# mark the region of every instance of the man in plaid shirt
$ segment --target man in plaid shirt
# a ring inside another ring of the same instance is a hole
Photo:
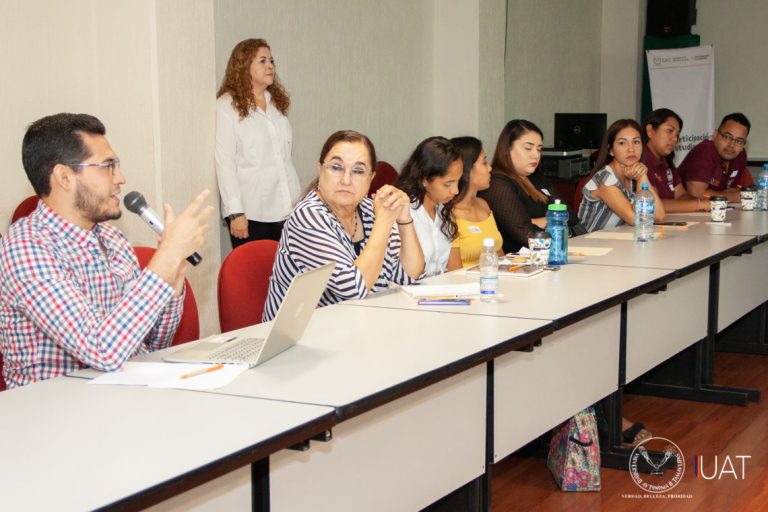
[[[212,207],[202,207],[209,191],[201,192],[178,217],[165,205],[165,230],[156,253],[145,269],[141,271],[127,238],[115,227],[104,221],[120,218],[120,190],[125,181],[118,158],[106,138],[104,125],[93,116],[82,114],[58,114],[42,118],[30,125],[23,140],[22,157],[25,170],[40,200],[34,213],[11,226],[0,247],[0,347],[4,361],[3,379],[10,388],[61,375],[86,367],[107,371],[119,370],[131,356],[169,346],[181,316],[186,257],[203,246],[208,226],[202,222],[214,211]]]

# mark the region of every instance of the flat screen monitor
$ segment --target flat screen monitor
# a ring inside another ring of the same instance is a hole
[[[607,113],[555,113],[555,148],[562,148],[593,149],[599,148],[602,138],[607,126]]]

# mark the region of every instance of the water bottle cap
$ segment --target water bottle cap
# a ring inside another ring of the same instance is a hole
[[[486,247],[495,247],[495,242],[493,238],[484,238],[483,241],[483,246]]]
[[[641,187],[642,190],[648,190],[649,188],[649,183],[646,182],[642,184]]]
[[[551,211],[567,211],[567,205],[561,203],[559,199],[554,201],[555,202],[548,205],[548,210]]]

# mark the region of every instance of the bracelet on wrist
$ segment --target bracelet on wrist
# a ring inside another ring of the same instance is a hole
[[[414,221],[412,217],[411,219],[405,222],[396,221],[397,225],[402,226],[412,224]]]

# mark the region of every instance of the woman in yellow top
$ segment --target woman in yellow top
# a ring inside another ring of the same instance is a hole
[[[456,137],[450,140],[462,155],[463,171],[459,189],[459,194],[453,201],[452,213],[458,228],[458,235],[453,241],[447,271],[478,264],[483,244],[483,238],[494,238],[495,247],[499,255],[503,257],[502,244],[502,237],[498,229],[490,208],[484,200],[477,197],[478,191],[487,189],[490,185],[491,167],[488,163],[486,153],[483,149],[481,141],[475,137]]]

